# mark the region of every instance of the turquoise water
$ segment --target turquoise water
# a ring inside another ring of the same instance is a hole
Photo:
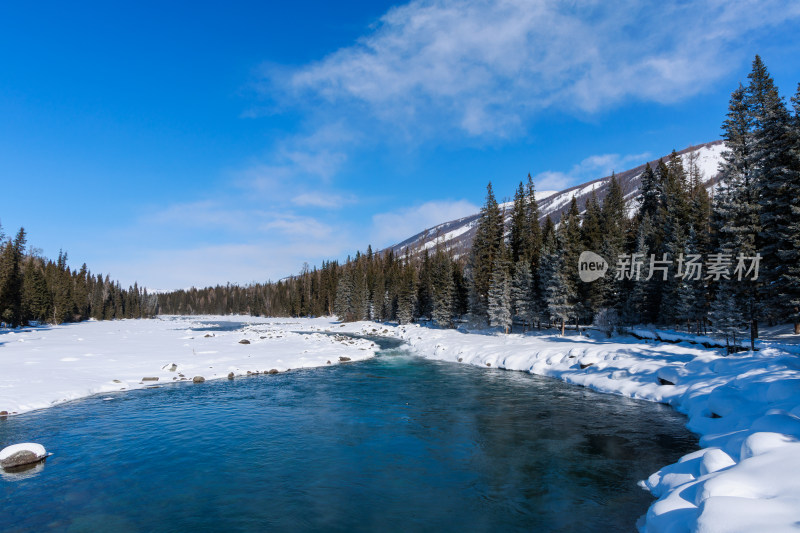
[[[426,360],[408,355],[394,340],[381,341],[384,349],[376,359],[365,362],[197,384],[182,384],[115,394],[110,402],[99,396],[0,421],[0,444],[37,441],[54,453],[40,471],[27,477],[5,475],[0,480],[0,531],[162,531],[166,532],[249,531],[635,531],[635,522],[654,500],[635,483],[696,447],[696,439],[684,428],[685,418],[665,406],[606,395],[527,374]]]

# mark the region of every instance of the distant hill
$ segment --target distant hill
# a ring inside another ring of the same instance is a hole
[[[458,256],[469,251],[481,213],[476,213],[469,216],[443,223],[423,231],[401,242],[386,248],[402,256],[408,250],[413,256],[427,249],[433,250],[438,245],[452,251]],[[593,189],[596,193],[599,202],[606,196],[610,176],[606,176],[557,192],[549,191],[536,193],[540,214],[540,222],[550,215],[554,222],[558,223],[562,215],[569,207],[572,197],[575,198],[582,213]],[[676,153],[682,156],[684,164],[688,169],[689,157],[694,157],[709,192],[718,182],[718,168],[724,148],[723,141],[719,140],[687,148]],[[616,174],[625,196],[630,214],[638,207],[637,202],[638,190],[646,163]],[[506,209],[506,223],[509,224],[511,203],[501,204]],[[654,169],[659,158],[649,162]],[[670,154],[661,157],[666,161]]]

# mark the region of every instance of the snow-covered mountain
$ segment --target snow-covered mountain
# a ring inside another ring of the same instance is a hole
[[[466,253],[470,248],[480,216],[480,212],[463,218],[443,223],[423,231],[401,242],[386,248],[402,256],[407,250],[413,255],[442,246],[458,255]],[[541,222],[549,215],[556,224],[561,216],[569,207],[572,197],[575,197],[582,213],[593,189],[600,202],[606,196],[610,175],[560,191],[545,191],[536,193]],[[694,159],[707,188],[711,190],[717,184],[718,168],[724,148],[722,140],[690,147],[678,152],[682,157],[683,162],[688,171],[690,156]],[[638,190],[646,163],[639,166],[616,174],[625,196],[628,208],[631,213],[637,208]],[[506,223],[509,223],[512,203],[500,204],[506,210]],[[658,158],[649,162],[654,169],[657,164]],[[666,161],[670,154],[666,154],[662,157]]]

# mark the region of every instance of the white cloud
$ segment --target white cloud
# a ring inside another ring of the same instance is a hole
[[[318,192],[307,192],[297,195],[292,199],[292,203],[298,206],[304,206],[337,209],[349,204],[356,203],[355,197],[351,195],[344,196],[337,194]]]
[[[449,221],[477,213],[481,209],[465,199],[456,201],[435,201],[427,202],[418,206],[405,208],[385,213],[374,214],[372,218],[373,222],[371,242],[379,248],[383,248],[401,241],[427,228]]]
[[[474,136],[504,137],[520,131],[542,109],[555,108],[579,113],[596,112],[632,99],[668,103],[678,101],[703,91],[751,57],[746,43],[800,16],[800,3],[785,0],[668,2],[639,0],[568,2],[549,0],[417,0],[392,9],[362,38],[316,62],[297,68],[266,68],[265,91],[286,103],[351,114],[354,109],[400,128],[392,134],[459,133]]]
[[[546,171],[538,174],[533,178],[538,190],[561,190],[580,183],[608,176],[614,171],[620,172],[644,163],[649,159],[650,153],[624,155],[616,154],[604,154],[589,156],[571,168],[569,172],[553,171]]]

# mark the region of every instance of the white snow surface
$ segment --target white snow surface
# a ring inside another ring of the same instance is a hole
[[[238,376],[275,369],[281,370],[339,364],[339,355],[355,361],[373,357],[377,348],[373,343],[359,339],[337,339],[330,335],[294,333],[301,328],[297,320],[248,317],[197,317],[163,317],[145,320],[92,321],[74,324],[16,330],[0,330],[0,411],[17,414],[100,393],[104,394],[192,380],[197,375],[207,380],[225,378],[232,372]],[[190,328],[203,327],[205,322],[222,322],[237,321],[248,323],[243,331],[194,331]],[[239,344],[246,339],[251,344]],[[155,382],[144,378],[159,378]]]
[[[340,354],[356,360],[372,357],[378,348],[366,340],[350,340],[322,334],[326,332],[386,335],[404,339],[412,352],[423,357],[486,368],[523,371],[551,377],[604,392],[668,404],[688,415],[688,428],[699,435],[699,449],[639,482],[657,498],[639,525],[641,532],[731,532],[796,531],[800,522],[800,356],[797,344],[779,341],[759,343],[760,351],[723,356],[722,351],[684,342],[664,343],[621,336],[609,338],[596,330],[582,336],[573,333],[563,337],[549,331],[506,335],[489,330],[469,332],[408,325],[402,326],[365,322],[341,324],[330,318],[302,319],[273,319],[246,317],[163,317],[158,319],[94,322],[0,333],[0,409],[18,413],[93,394],[105,394],[172,381],[181,372],[189,381],[195,374],[210,379],[259,371],[338,364]],[[248,322],[244,331],[212,333],[212,338],[189,328],[211,320]],[[143,377],[160,377],[158,382],[141,381]],[[247,338],[252,343],[244,346],[237,341]]]

